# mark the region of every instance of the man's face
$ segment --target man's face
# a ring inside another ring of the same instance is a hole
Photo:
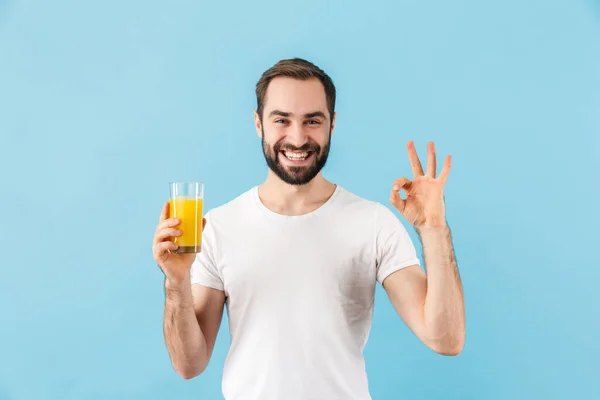
[[[258,135],[262,138],[263,153],[270,169],[281,179],[288,184],[297,185],[305,185],[317,176],[326,163],[329,151],[331,135],[333,131],[335,118],[331,121],[329,115],[324,87],[317,78],[303,81],[290,78],[279,77],[272,80],[268,87],[263,111],[262,120],[255,113],[255,121]]]

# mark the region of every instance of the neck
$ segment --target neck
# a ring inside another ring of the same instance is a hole
[[[315,210],[324,204],[332,195],[336,189],[336,185],[326,180],[320,172],[315,178],[305,185],[290,185],[283,181],[270,170],[264,183],[258,187],[259,198],[266,207],[277,213],[285,215],[300,215],[308,213]]]

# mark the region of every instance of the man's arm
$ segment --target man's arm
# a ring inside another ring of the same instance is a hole
[[[389,275],[383,282],[383,286],[399,315],[420,340],[435,352],[445,355],[456,355],[461,352],[465,342],[465,322],[464,299],[462,286],[453,249],[450,231],[447,225],[440,227],[424,227],[417,229],[422,242],[427,274],[422,271],[418,265],[404,268]]]
[[[433,142],[428,143],[427,170],[424,172],[413,141],[408,141],[407,146],[408,154],[414,177],[412,181],[402,176],[393,185],[389,201],[416,229],[420,236],[422,242],[427,275],[418,266],[402,269],[390,275],[382,282],[395,308],[407,324],[426,345],[438,353],[449,355],[455,355],[461,352],[465,341],[465,319],[463,291],[454,254],[450,230],[446,222],[445,212],[444,189],[451,167],[451,156],[446,157],[440,174],[436,177],[436,154]],[[399,191],[403,191],[407,194],[405,200],[400,197]]]
[[[224,292],[216,289],[210,288],[197,284],[192,285],[189,278],[178,282],[165,281],[165,289],[166,297],[164,315],[164,336],[172,364],[177,373],[185,379],[190,379],[202,373],[208,365],[214,346],[219,328],[222,320],[225,298]]]

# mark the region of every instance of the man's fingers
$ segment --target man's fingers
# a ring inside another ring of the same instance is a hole
[[[170,204],[167,200],[163,206],[161,213],[159,222],[161,222],[165,221],[168,217],[169,213]]]
[[[390,196],[390,201],[401,213],[404,209],[406,204],[404,200],[400,196],[400,190],[403,190],[408,193],[412,184],[412,183],[409,179],[405,177],[401,177],[394,182],[393,185]]]
[[[156,231],[163,229],[176,226],[180,224],[181,223],[180,219],[172,218],[170,218],[160,223],[157,227]]]
[[[433,178],[437,177],[436,176],[436,158],[435,147],[433,142],[429,142],[427,147],[428,151],[428,163],[427,167],[426,176]]]
[[[404,177],[400,177],[393,183],[393,187],[392,190],[397,192],[401,189],[409,190],[412,183],[408,178]]]
[[[399,194],[398,191],[392,190],[390,197],[390,201],[392,205],[398,209],[398,211],[403,212],[405,207],[405,200],[402,199]]]
[[[177,250],[178,246],[173,243],[169,241],[164,241],[166,242],[160,242],[155,245],[155,254],[157,258],[165,257],[164,256],[164,254],[170,252],[168,251],[172,251]]]
[[[448,155],[445,160],[444,165],[440,174],[438,178],[441,182],[445,184],[448,178],[450,172],[452,161],[452,156]]]
[[[165,229],[158,230],[155,235],[155,242],[161,242],[165,240],[166,239],[173,237],[181,236],[182,232],[181,230],[173,228],[163,228]]]
[[[412,169],[413,173],[415,177],[424,175],[423,169],[421,163],[417,154],[414,142],[412,140],[407,143],[407,147],[409,159]]]

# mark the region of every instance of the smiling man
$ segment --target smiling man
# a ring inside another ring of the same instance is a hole
[[[280,180],[289,185],[305,185],[312,181],[321,171],[327,160],[333,124],[332,120],[334,112],[327,107],[327,101],[335,102],[335,91],[330,95],[331,99],[321,98],[321,104],[296,104],[301,99],[309,99],[316,92],[323,91],[323,84],[317,78],[306,81],[299,81],[294,78],[282,76],[276,76],[270,80],[260,81],[257,88],[257,96],[264,97],[255,114],[256,127],[262,142],[263,152],[269,168]],[[263,119],[266,84],[270,84],[269,96],[273,105],[278,104],[289,110],[270,109],[267,116]],[[290,124],[294,121],[298,121],[300,129],[295,128],[290,129]],[[294,134],[293,129],[299,137],[285,139],[290,133]],[[267,125],[269,143],[264,130]],[[297,115],[298,111],[303,112],[302,108],[306,109],[303,114]]]
[[[411,181],[403,176],[391,184],[390,203],[416,228],[423,245],[426,274],[422,269],[413,244],[403,224],[386,206],[360,197],[329,181],[321,173],[326,163],[335,126],[335,87],[328,74],[302,58],[281,61],[265,72],[256,85],[257,107],[255,114],[255,125],[269,170],[266,180],[227,203],[207,212],[201,252],[197,255],[171,253],[176,247],[168,238],[181,234],[177,220],[168,219],[168,202],[164,205],[153,243],[153,255],[165,275],[166,300],[165,304],[164,335],[173,366],[187,380],[203,372],[209,363],[225,306],[228,312],[231,340],[223,374],[222,390],[226,400],[370,399],[363,350],[370,332],[377,281],[383,286],[400,317],[423,343],[438,354],[455,355],[461,351],[465,338],[465,320],[462,288],[445,214],[443,190],[450,171],[450,157],[446,157],[443,168],[437,177],[434,144],[429,142],[427,168],[424,172],[412,141],[408,141],[407,150],[414,177]],[[402,189],[406,194],[404,199],[398,195]]]

